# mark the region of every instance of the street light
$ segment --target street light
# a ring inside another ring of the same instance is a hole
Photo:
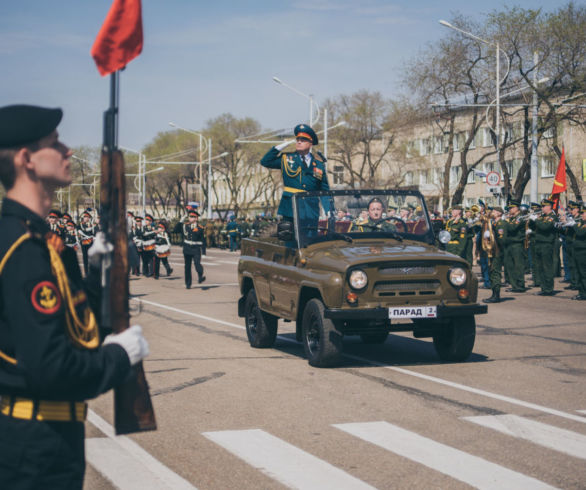
[[[467,37],[487,45],[495,47],[496,61],[496,128],[495,132],[496,138],[495,144],[497,155],[497,164],[499,169],[501,168],[500,161],[500,87],[507,78],[510,70],[510,59],[507,54],[503,51],[507,59],[508,64],[506,73],[502,80],[500,78],[500,53],[501,49],[498,40],[496,43],[488,41],[473,34],[457,27],[443,20],[439,20],[440,24],[456,31]]]
[[[278,78],[277,76],[271,77],[275,82],[288,88],[294,92],[308,99],[310,103],[309,110],[309,125],[313,127],[313,105],[316,104],[317,114],[315,120],[318,121],[320,113],[319,105],[314,100],[312,94],[308,95],[289,85]]]

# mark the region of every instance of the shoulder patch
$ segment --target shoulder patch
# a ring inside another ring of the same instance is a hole
[[[34,308],[39,312],[47,315],[51,315],[55,313],[60,309],[62,301],[60,293],[56,285],[52,281],[44,280],[34,286],[31,293],[31,302]]]

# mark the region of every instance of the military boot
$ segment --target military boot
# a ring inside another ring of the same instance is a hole
[[[500,295],[500,290],[493,290],[492,296],[483,300],[483,302],[488,303],[497,303],[501,302]]]

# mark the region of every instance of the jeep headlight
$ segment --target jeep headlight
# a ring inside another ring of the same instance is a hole
[[[349,283],[352,288],[356,290],[362,290],[367,286],[368,280],[367,274],[363,270],[359,269],[354,269],[350,274],[349,279]]]
[[[467,277],[467,273],[463,268],[459,267],[453,267],[449,272],[448,278],[450,282],[453,286],[459,287],[465,284]]]
[[[451,233],[446,230],[441,230],[438,235],[438,239],[441,243],[445,245],[446,244],[451,240]]]

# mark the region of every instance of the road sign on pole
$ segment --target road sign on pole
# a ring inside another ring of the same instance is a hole
[[[501,182],[501,178],[499,173],[494,171],[490,171],[486,176],[486,182],[488,186],[493,187],[499,186]]]

